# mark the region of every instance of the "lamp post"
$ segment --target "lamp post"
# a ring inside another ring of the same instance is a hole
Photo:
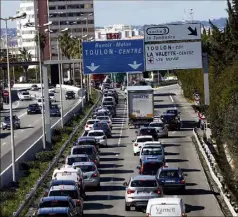
[[[24,14],[19,14],[15,16],[6,18],[0,18],[0,20],[5,22],[6,34],[6,43],[7,61],[7,66],[8,80],[9,96],[10,114],[10,118],[11,136],[11,150],[12,156],[11,154],[12,160],[12,181],[15,182],[16,182],[16,177],[15,152],[15,147],[14,134],[13,117],[12,104],[11,85],[10,67],[9,58],[8,38],[8,21],[12,21],[18,19],[25,19],[26,17],[26,13],[22,13]]]
[[[38,46],[39,63],[40,79],[41,93],[42,111],[42,136],[43,148],[45,151],[46,147],[46,136],[45,117],[44,110],[45,112],[44,99],[43,83],[42,68],[42,61],[41,56],[42,58],[41,51],[40,37],[40,33],[39,29],[43,27],[49,26],[53,23],[51,22],[47,22],[49,23],[44,24],[41,26],[35,26],[38,28],[35,30],[37,34],[38,45],[37,48]],[[26,23],[25,26],[28,27],[34,27],[34,23]]]

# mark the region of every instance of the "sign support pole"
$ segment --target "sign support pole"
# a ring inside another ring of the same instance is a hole
[[[204,81],[204,104],[206,105],[210,105],[210,99],[209,84],[208,69],[208,57],[207,53],[203,53],[202,56],[203,65]]]

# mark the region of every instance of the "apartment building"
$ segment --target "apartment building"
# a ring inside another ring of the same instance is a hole
[[[18,43],[19,47],[26,47],[31,53],[35,57],[37,57],[37,52],[35,40],[34,40],[36,32],[36,27],[23,27],[28,22],[42,26],[52,20],[52,24],[48,28],[53,32],[49,34],[48,42],[44,54],[44,59],[57,59],[57,37],[61,34],[61,30],[68,28],[71,35],[75,37],[78,37],[86,39],[94,39],[95,35],[94,24],[94,9],[93,0],[21,0],[20,7],[19,11],[27,13],[26,19],[18,20],[17,23],[17,29]],[[40,30],[41,32],[46,28],[41,28]]]
[[[59,35],[61,30],[68,28],[69,33],[73,36],[82,38],[87,39],[94,39],[95,35],[94,22],[94,7],[93,0],[48,0],[48,4],[49,12],[48,10],[49,21],[52,21],[52,26],[51,24],[50,29],[54,31],[50,35],[50,45],[52,53],[52,59],[57,59],[57,38]]]

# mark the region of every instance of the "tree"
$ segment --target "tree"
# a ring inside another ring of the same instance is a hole
[[[20,57],[23,62],[28,62],[32,61],[32,54],[25,48],[21,48],[19,49],[20,53]],[[28,71],[29,65],[24,65],[23,67],[26,80],[27,83],[28,80]]]
[[[35,36],[35,41],[38,46],[39,46],[39,41],[40,39],[40,44],[41,54],[43,52],[45,47],[47,43],[47,40],[45,39],[47,39],[45,34],[43,33],[39,33],[39,37],[37,33]]]

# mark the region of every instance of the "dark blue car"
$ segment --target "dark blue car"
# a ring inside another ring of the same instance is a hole
[[[138,171],[139,169],[139,174],[142,175],[155,175],[158,170],[159,169],[164,166],[164,160],[162,159],[156,159],[144,158],[146,159],[142,159],[141,163],[142,164],[137,167]]]
[[[183,191],[186,189],[186,185],[184,175],[181,169],[177,167],[172,168],[170,167],[161,167],[157,172],[156,176],[159,183],[163,189],[164,190],[178,190]]]
[[[38,217],[42,216],[41,217],[53,216],[62,217],[76,217],[77,215],[75,213],[74,214],[70,208],[60,207],[55,207],[53,208],[40,208],[38,211],[36,216]]]
[[[107,137],[111,137],[111,130],[107,122],[103,121],[102,121],[95,123],[93,126],[93,130],[103,130],[105,134]]]
[[[38,104],[34,103],[36,104],[30,104],[27,109],[27,113],[28,115],[33,114],[41,114],[41,108]]]

